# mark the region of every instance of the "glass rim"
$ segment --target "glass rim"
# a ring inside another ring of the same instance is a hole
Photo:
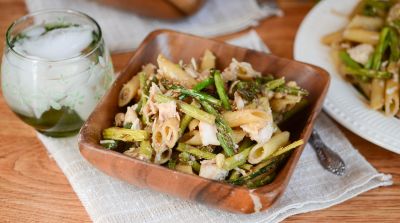
[[[96,51],[100,46],[103,41],[102,31],[99,25],[96,20],[95,20],[90,16],[85,13],[76,10],[68,9],[46,9],[44,10],[40,10],[32,12],[21,17],[13,21],[6,31],[6,44],[9,49],[15,54],[25,59],[39,62],[54,63],[66,62],[73,61],[81,59],[88,57]],[[52,60],[23,54],[15,50],[11,46],[11,42],[10,35],[11,37],[11,32],[15,26],[28,19],[35,16],[46,14],[50,14],[51,13],[62,13],[74,15],[82,17],[87,19],[91,22],[97,27],[98,31],[99,39],[94,47],[89,52],[75,56],[64,59]]]

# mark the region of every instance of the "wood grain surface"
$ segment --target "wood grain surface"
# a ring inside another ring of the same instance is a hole
[[[20,121],[7,107],[2,96],[0,98],[0,222],[90,222],[90,218],[63,174],[52,159],[51,159],[31,128]],[[370,163],[381,172],[393,174],[394,186],[374,189],[348,201],[324,210],[297,215],[286,219],[284,222],[399,222],[400,216],[400,155],[387,151],[366,141],[341,127],[343,131],[353,144]],[[283,0],[279,2],[285,13],[285,16],[266,19],[257,26],[256,30],[275,55],[292,58],[293,41],[298,27],[304,17],[313,5],[313,1],[297,0]],[[4,42],[5,32],[10,23],[27,12],[23,0],[0,0],[0,42]],[[123,68],[133,53],[123,54],[113,55],[113,60],[116,70]],[[219,39],[226,39],[226,36]]]

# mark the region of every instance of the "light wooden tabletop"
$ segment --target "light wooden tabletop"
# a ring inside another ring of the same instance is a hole
[[[1,95],[0,100],[0,222],[89,222],[90,218],[65,177],[56,164],[48,155],[44,147],[36,137],[34,130],[18,119],[9,109]],[[299,215],[288,218],[285,222],[400,222],[400,155],[394,154],[368,142],[341,127],[345,134],[353,144],[378,171],[392,174],[394,181],[394,186],[375,189],[343,203],[327,209]],[[313,5],[311,1],[301,0],[288,0],[279,2],[285,13],[283,17],[268,18],[257,26],[256,30],[275,55],[292,58],[293,41],[300,22]],[[23,0],[0,0],[0,42],[4,42],[6,29],[13,20],[27,13],[25,5]],[[117,71],[124,67],[133,53],[113,55],[114,66]]]

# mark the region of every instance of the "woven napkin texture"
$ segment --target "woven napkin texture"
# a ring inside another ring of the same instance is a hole
[[[312,147],[307,144],[286,190],[282,197],[268,211],[250,215],[234,214],[225,212],[192,202],[186,201],[146,189],[139,188],[108,176],[97,170],[80,155],[77,143],[77,136],[61,139],[51,138],[38,134],[38,136],[63,172],[94,222],[114,223],[129,222],[190,222],[194,223],[201,222],[213,223],[232,222],[278,222],[292,215],[326,208],[342,202],[368,190],[381,186],[392,185],[391,176],[379,173],[352,146],[335,125],[325,114],[321,113],[316,121],[315,127],[325,142],[341,155],[347,166],[347,173],[343,176],[337,176],[323,169],[319,163]],[[266,47],[258,36],[255,31],[251,32],[228,42],[261,51],[267,51]]]
[[[119,10],[99,4],[95,1],[73,0],[25,0],[27,7],[30,12],[39,10],[61,8],[73,9],[84,12],[95,19],[99,24],[103,31],[105,41],[111,51],[128,51],[137,47],[147,34],[156,29],[166,28],[202,36],[215,36],[235,32],[257,24],[257,21],[268,16],[281,14],[282,12],[276,8],[272,8],[265,4],[261,7],[258,5],[256,0],[207,0],[202,8],[194,15],[183,20],[173,21],[163,21],[142,17],[129,12]]]

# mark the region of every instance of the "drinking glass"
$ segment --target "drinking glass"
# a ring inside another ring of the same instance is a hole
[[[83,13],[70,10],[45,10],[26,15],[11,24],[6,34],[6,42],[2,60],[1,73],[1,84],[3,95],[7,103],[14,113],[26,123],[45,135],[56,137],[62,137],[76,134],[99,100],[112,83],[114,78],[111,59],[102,37],[101,29],[95,20]]]

